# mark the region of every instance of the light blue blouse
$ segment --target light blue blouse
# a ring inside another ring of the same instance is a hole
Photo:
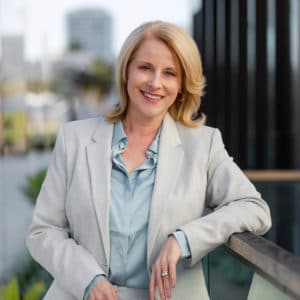
[[[148,288],[149,280],[146,261],[147,251],[147,232],[150,206],[155,179],[155,175],[158,156],[158,149],[160,134],[160,128],[154,140],[146,152],[146,159],[143,163],[130,173],[127,172],[126,166],[120,154],[126,150],[128,141],[121,122],[117,122],[114,126],[112,142],[112,164],[111,187],[110,220],[110,270],[108,276],[108,280],[112,283],[121,286],[140,288]],[[182,258],[190,256],[190,249],[186,237],[182,231],[178,231],[173,233],[180,245]],[[84,300],[86,300],[93,286],[101,279],[106,278],[104,274],[98,274],[92,281],[85,291]]]

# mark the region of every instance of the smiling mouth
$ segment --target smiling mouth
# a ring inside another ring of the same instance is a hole
[[[162,99],[163,97],[164,96],[149,93],[144,91],[141,91],[142,95],[149,101],[152,102],[156,102]]]

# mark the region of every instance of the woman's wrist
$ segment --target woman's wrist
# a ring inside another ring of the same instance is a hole
[[[101,280],[106,279],[106,276],[102,274],[100,275],[96,275],[87,287],[85,291],[83,300],[87,300],[91,291],[96,284]]]
[[[172,233],[171,235],[175,237],[180,247],[181,253],[181,258],[187,258],[191,257],[191,253],[189,245],[189,243],[186,236],[184,232],[180,230],[177,231]]]

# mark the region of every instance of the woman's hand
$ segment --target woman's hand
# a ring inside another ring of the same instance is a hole
[[[171,289],[176,287],[176,265],[180,257],[181,253],[180,247],[175,237],[171,235],[167,240],[153,266],[152,266],[150,282],[149,287],[150,296],[150,300],[155,300],[155,291],[157,287],[161,298],[161,300],[171,299]]]
[[[104,279],[99,281],[98,281],[94,287],[92,289],[89,295],[88,300],[118,300],[118,297],[116,292],[113,286],[108,280]]]

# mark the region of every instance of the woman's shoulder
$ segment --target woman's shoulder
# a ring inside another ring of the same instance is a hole
[[[62,124],[62,127],[65,129],[63,130],[72,131],[84,131],[90,128],[94,128],[99,124],[104,121],[103,117],[99,116],[97,117],[90,118],[78,120],[66,122]]]
[[[189,155],[196,155],[196,153],[201,153],[202,157],[205,153],[209,154],[216,149],[220,149],[224,147],[224,145],[220,130],[214,127],[203,125],[193,128],[189,128],[182,125],[178,126],[178,130],[182,146]],[[197,149],[197,151],[194,150]]]
[[[215,134],[219,135],[220,133],[219,129],[209,126],[205,125],[201,125],[193,128],[187,127],[179,123],[178,122],[177,126],[180,137],[184,139],[192,139],[195,141],[202,141],[202,142],[207,140],[208,142],[212,140]]]
[[[65,139],[70,140],[75,140],[83,142],[91,139],[97,130],[98,129],[104,126],[105,126],[109,125],[102,116],[98,116],[98,117],[91,118],[73,121],[68,122],[64,123],[61,125],[61,129],[63,133]]]

